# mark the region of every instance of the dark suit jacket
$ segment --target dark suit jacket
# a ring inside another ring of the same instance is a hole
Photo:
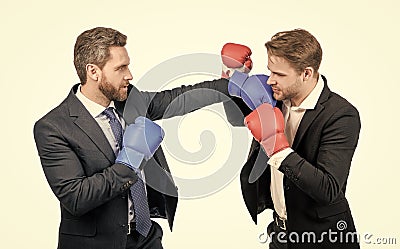
[[[347,200],[345,196],[346,185],[353,155],[357,145],[361,125],[358,110],[343,98],[329,90],[325,76],[324,78],[324,87],[315,109],[306,111],[300,124],[293,143],[292,148],[295,152],[290,154],[282,163],[279,169],[284,175],[284,192],[287,211],[288,233],[296,233],[301,236],[303,232],[315,232],[317,242],[322,236],[325,231],[324,242],[311,245],[304,245],[289,243],[289,248],[358,248],[358,243],[329,243],[328,239],[329,231],[349,233],[355,232],[355,227]],[[253,140],[250,150],[248,160],[242,169],[240,177],[243,197],[248,210],[253,220],[257,224],[257,214],[267,209],[274,209],[270,191],[270,166],[266,164],[269,159],[260,147],[259,143]],[[226,106],[228,118],[235,124],[239,124],[238,119],[240,115],[232,112],[230,106]],[[257,171],[265,169],[259,178],[255,181],[249,179],[253,169]],[[241,117],[248,114],[250,110],[241,104],[241,108],[244,113]],[[336,227],[344,224],[343,220],[348,228],[341,230]],[[281,107],[283,103],[279,102],[277,106]]]
[[[124,165],[114,163],[116,158],[113,151],[99,125],[75,95],[79,85],[75,85],[65,100],[58,106],[36,122],[34,129],[34,136],[43,169],[48,182],[52,190],[60,202],[61,220],[59,231],[59,243],[58,248],[63,249],[125,248],[127,235],[128,208],[127,203],[127,192],[129,188],[138,178],[133,171]],[[115,103],[118,112],[122,113],[124,108],[128,109],[125,114],[134,113],[128,110],[137,108],[134,104],[140,105],[140,112],[153,120],[165,117],[164,113],[168,110],[168,117],[187,113],[207,105],[222,101],[228,97],[227,80],[221,79],[189,86],[185,86],[171,90],[155,93],[138,91],[133,85],[129,87],[133,99],[140,99],[139,103],[135,101],[129,103],[121,102]],[[168,218],[171,230],[177,204],[177,189],[172,179],[161,145],[149,161],[142,163],[145,170],[149,206],[152,217]],[[206,92],[207,96],[201,99],[203,88],[214,90]],[[126,120],[134,120],[132,116]],[[153,176],[150,172],[157,172]],[[153,170],[158,166],[158,171]]]

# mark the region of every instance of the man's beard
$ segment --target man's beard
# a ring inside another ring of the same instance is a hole
[[[281,100],[289,100],[293,98],[299,93],[299,89],[301,88],[302,84],[302,82],[300,80],[296,79],[296,82],[290,86],[285,89],[282,89],[282,96],[278,99]]]
[[[105,78],[100,82],[99,86],[99,90],[111,101],[123,101],[127,99],[127,92],[123,91],[122,92],[122,87],[118,88],[115,87],[108,82],[106,78]]]

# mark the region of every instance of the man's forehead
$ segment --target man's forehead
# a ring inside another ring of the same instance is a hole
[[[113,61],[117,63],[119,62],[124,63],[130,62],[129,61],[130,59],[126,49],[125,47],[110,47],[110,60],[108,61]]]
[[[291,68],[291,66],[290,64],[285,58],[276,56],[268,56],[268,65],[269,69],[270,67],[283,69],[287,69]]]
[[[267,67],[269,71],[286,75],[293,73],[295,71],[293,67],[289,62],[289,61],[282,57],[274,56],[268,56],[268,63]]]
[[[282,57],[275,56],[273,55],[269,55],[268,58],[268,63],[271,64],[285,64],[287,61]]]
[[[109,48],[110,54],[116,56],[120,56],[127,55],[127,51],[125,47],[116,47],[114,46]]]

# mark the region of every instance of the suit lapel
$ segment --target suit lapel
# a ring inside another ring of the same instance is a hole
[[[325,108],[323,104],[329,97],[330,93],[331,93],[327,85],[327,81],[325,77],[321,75],[324,82],[324,87],[317,103],[315,109],[311,109],[306,111],[301,121],[295,136],[292,146],[293,149],[296,150],[298,146],[304,135],[311,125],[316,118],[322,111]]]
[[[325,107],[317,103],[316,109],[308,110],[305,113],[301,121],[295,136],[292,146],[293,149],[296,150],[299,143],[299,141],[301,141],[305,133],[316,118],[319,114],[324,108]]]
[[[76,90],[79,85],[75,85],[67,98],[68,102],[70,117],[75,118],[74,122],[92,141],[98,148],[107,158],[112,164],[115,160],[115,155],[109,143],[102,130],[94,118],[90,114],[87,110],[75,95]]]

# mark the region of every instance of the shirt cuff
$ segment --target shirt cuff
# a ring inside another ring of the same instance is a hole
[[[287,156],[293,152],[294,152],[293,149],[289,148],[287,148],[271,156],[267,163],[276,169],[279,169],[280,166],[283,161]]]

